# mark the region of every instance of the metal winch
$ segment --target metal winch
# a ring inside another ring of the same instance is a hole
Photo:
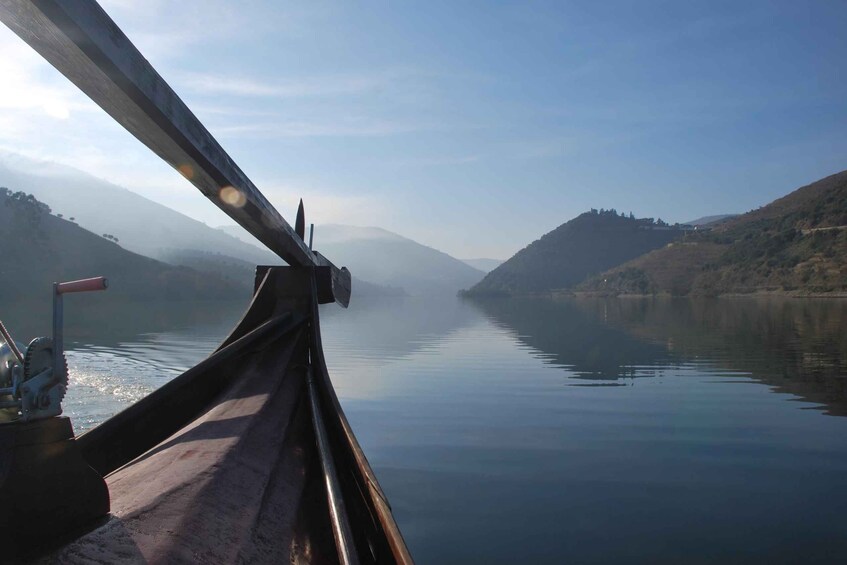
[[[84,524],[91,524],[107,515],[110,507],[108,488],[102,476],[87,463],[78,444],[69,418],[62,415],[62,403],[68,384],[68,372],[63,350],[63,294],[102,290],[108,286],[104,277],[53,284],[53,337],[36,337],[26,347],[15,340],[0,322],[0,542],[3,546],[2,562],[26,561],[44,548],[45,540],[58,539]]]
[[[28,422],[60,415],[62,411],[61,404],[68,386],[68,371],[63,349],[63,294],[104,290],[108,287],[106,278],[94,278],[54,284],[53,303],[53,337],[36,337],[25,347],[14,340],[0,321],[0,333],[4,342],[0,347],[0,423],[18,421]]]

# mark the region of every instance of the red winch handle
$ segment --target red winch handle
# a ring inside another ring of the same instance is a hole
[[[57,283],[56,288],[56,293],[61,294],[104,290],[108,288],[108,281],[105,277],[97,277],[67,282]]]

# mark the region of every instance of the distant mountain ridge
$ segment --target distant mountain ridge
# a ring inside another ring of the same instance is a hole
[[[162,261],[171,261],[175,251],[215,253],[256,264],[282,264],[281,260],[269,251],[246,243],[133,192],[75,169],[52,163],[41,163],[21,157],[5,155],[0,157],[0,184],[30,193],[66,218],[73,217],[79,225],[98,234],[107,233],[118,237],[123,248]]]
[[[380,239],[400,241],[404,240],[413,241],[382,228],[374,227],[366,227],[338,224],[322,224],[315,227],[315,248],[320,243],[336,243],[359,239]],[[239,225],[231,224],[219,226],[215,228],[253,246],[263,247],[261,243]],[[309,236],[309,229],[305,237]]]
[[[200,299],[249,297],[241,287],[220,277],[164,263],[127,251],[114,242],[84,229],[74,223],[51,214],[48,206],[20,191],[0,189],[0,237],[3,241],[4,260],[0,266],[0,294],[6,300],[50,300],[53,281],[71,280],[104,275],[111,281],[108,293],[102,300],[112,300],[119,297],[136,300],[153,299],[162,301],[185,299]]]
[[[447,254],[400,235],[381,228],[352,226],[339,224],[315,225],[314,247],[326,256],[347,266],[355,279],[394,289],[402,289],[405,293],[413,295],[440,294],[453,294],[480,281],[485,273]],[[249,242],[249,234],[239,227],[232,225],[218,228]]]
[[[683,240],[663,249],[659,249],[616,267],[585,282],[580,290],[610,294],[645,294],[666,293],[678,295],[693,294],[713,295],[756,292],[827,293],[847,293],[847,170],[802,187],[761,208],[726,220],[716,225],[711,231],[690,233]]]
[[[485,273],[492,271],[504,262],[504,260],[487,258],[477,258],[473,259],[460,259],[465,263]]]
[[[125,249],[174,265],[186,266],[247,287],[252,288],[255,266],[259,264],[281,265],[285,263],[239,226],[226,226],[222,229],[216,229],[130,191],[72,168],[49,162],[40,162],[12,154],[0,154],[0,184],[33,194],[66,218],[73,218],[78,225],[95,233],[115,235]],[[457,283],[451,279],[457,270],[449,264],[446,269],[436,266],[446,274],[443,281],[437,275],[407,266],[408,278],[383,276],[380,281],[369,281],[352,268],[356,295],[405,295],[405,287],[395,282],[402,280],[406,286],[429,292],[432,285],[442,292],[446,286],[453,293],[474,278],[480,279],[484,273],[459,273]],[[337,264],[349,266],[342,247],[338,255],[329,246],[350,238],[349,230],[353,229],[358,248],[367,240],[403,242],[420,251],[412,241],[378,228],[361,228],[320,226],[317,248]],[[411,280],[417,271],[432,283]],[[370,264],[370,259],[363,263],[366,267]],[[462,269],[473,270],[462,264]]]
[[[73,217],[79,225],[96,233],[107,233],[117,237],[124,248],[173,265],[181,265],[212,274],[224,280],[237,281],[244,287],[252,287],[255,264],[284,264],[282,260],[264,247],[242,228],[233,226],[216,229],[125,189],[66,166],[0,153],[0,183],[31,193],[68,218]],[[361,295],[383,295],[452,293],[478,282],[485,274],[444,253],[383,229],[324,224],[316,229],[315,248],[340,266],[349,266],[354,280],[354,293]]]
[[[584,280],[588,276],[598,273],[657,248],[662,247],[679,238],[685,233],[684,228],[649,219],[637,219],[632,216],[618,215],[616,211],[600,211],[592,210],[572,219],[529,245],[486,275],[484,279],[464,293],[471,296],[528,294],[570,288]]]

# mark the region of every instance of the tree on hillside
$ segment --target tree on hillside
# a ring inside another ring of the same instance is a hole
[[[30,228],[36,228],[40,225],[41,217],[52,212],[49,206],[37,200],[33,195],[20,191],[14,192],[4,187],[0,187],[0,196],[4,201],[5,206],[13,208],[16,212],[14,216],[16,220],[21,221]]]

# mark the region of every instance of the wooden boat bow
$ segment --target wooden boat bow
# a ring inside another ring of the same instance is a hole
[[[0,424],[0,540],[13,557],[70,561],[372,563],[412,563],[385,496],[341,408],[327,371],[321,340],[318,305],[332,301],[347,306],[351,294],[350,274],[304,244],[304,222],[296,233],[104,11],[94,0],[0,0],[0,19],[138,139],[186,177],[205,196],[291,266],[258,268],[253,299],[242,319],[214,353],[150,395],[81,436],[75,438],[68,418],[59,416],[33,422]]]
[[[191,561],[196,554],[211,562],[253,561],[268,562],[413,563],[384,496],[360,446],[355,439],[330,382],[320,342],[317,280],[311,268],[259,267],[257,290],[245,315],[221,347],[208,358],[132,406],[75,440],[87,462],[105,477],[111,494],[111,519],[60,548],[49,557],[60,561],[104,556],[118,558],[127,550],[140,559],[156,562]],[[336,518],[346,531],[345,539],[336,539]],[[334,463],[331,477],[323,463],[328,455]]]

